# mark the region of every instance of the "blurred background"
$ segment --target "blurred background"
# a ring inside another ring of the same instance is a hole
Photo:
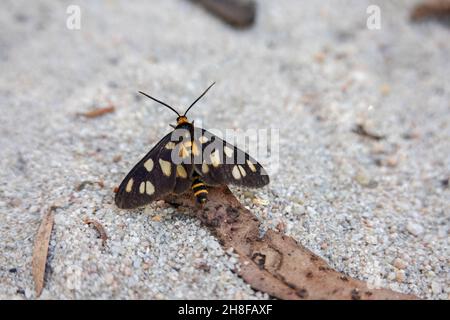
[[[131,168],[168,131],[175,115],[136,93],[140,89],[183,111],[212,81],[217,84],[190,113],[191,119],[201,120],[204,128],[279,129],[279,170],[271,176],[271,185],[264,189],[251,191],[232,189],[242,202],[260,217],[266,230],[283,223],[287,234],[326,259],[334,268],[370,283],[426,298],[449,299],[448,251],[450,152],[450,31],[448,21],[449,1],[353,1],[337,0],[322,2],[288,0],[232,1],[202,0],[132,1],[3,1],[0,13],[0,211],[0,297],[35,298],[30,270],[33,238],[43,212],[51,203],[60,203],[63,208],[57,211],[43,298],[232,298],[269,298],[253,290],[232,272],[237,258],[223,252],[218,243],[194,219],[160,203],[130,213],[115,208],[112,190]],[[100,220],[110,235],[109,247],[102,251],[93,232],[81,220],[93,216]],[[209,265],[208,273],[196,266]]]

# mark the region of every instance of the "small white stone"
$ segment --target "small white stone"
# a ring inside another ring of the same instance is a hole
[[[396,258],[393,263],[394,267],[395,267],[402,270],[406,268],[406,264],[402,259],[398,258]]]
[[[307,211],[308,215],[315,216],[317,213],[315,209],[311,207],[307,207]]]
[[[442,292],[442,288],[440,284],[438,282],[434,281],[431,284],[431,288],[434,294],[440,294]]]
[[[418,236],[423,233],[424,229],[421,225],[413,222],[408,222],[407,226],[406,227],[407,231],[414,235],[414,236]]]
[[[27,299],[31,299],[33,295],[33,290],[29,288],[26,288],[25,291],[25,296]]]
[[[399,282],[404,282],[405,280],[405,272],[402,270],[397,270],[395,274],[396,274],[396,280]]]
[[[112,284],[114,280],[114,276],[110,273],[109,273],[107,274],[106,274],[104,279],[106,284],[110,285]]]
[[[137,259],[133,261],[133,267],[135,268],[139,268],[141,263],[140,259]]]

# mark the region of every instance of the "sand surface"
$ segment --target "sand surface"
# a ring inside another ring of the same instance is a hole
[[[81,1],[81,30],[66,29],[66,6],[75,2],[35,1],[3,1],[0,24],[0,298],[35,299],[31,268],[33,241],[44,212],[53,204],[59,205],[50,244],[46,282],[41,299],[163,299],[167,298],[204,299],[268,299],[267,295],[253,290],[233,272],[238,260],[233,252],[224,252],[217,240],[200,223],[186,213],[159,202],[138,210],[119,210],[114,204],[112,190],[139,159],[170,130],[175,114],[136,93],[144,90],[182,110],[214,80],[217,84],[189,115],[206,128],[272,129],[279,133],[279,169],[271,174],[271,185],[259,190],[232,189],[239,198],[262,220],[265,229],[284,223],[287,234],[327,260],[335,269],[372,284],[429,299],[448,299],[450,291],[448,251],[450,208],[450,191],[444,180],[450,177],[450,29],[434,21],[413,25],[408,18],[414,1],[331,1],[324,3],[291,0],[259,1],[257,24],[248,31],[233,30],[188,1]],[[381,30],[366,29],[366,7],[374,2],[381,7]],[[82,222],[86,218],[97,219],[105,228],[109,238],[104,249],[95,230]],[[76,114],[112,104],[116,112],[88,120]],[[368,130],[384,137],[381,141],[365,138],[351,131],[357,123],[363,123]],[[79,188],[82,181],[94,182]]]

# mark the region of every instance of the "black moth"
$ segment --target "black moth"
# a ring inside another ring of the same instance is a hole
[[[140,91],[140,93],[172,110],[178,115],[177,124],[172,132],[166,135],[128,174],[120,185],[115,197],[115,203],[119,208],[128,209],[139,207],[161,198],[168,193],[181,194],[191,189],[199,203],[202,204],[206,202],[208,193],[207,186],[214,186],[226,184],[257,188],[269,184],[269,178],[266,172],[258,162],[243,151],[201,128],[197,128],[187,119],[186,114],[197,101],[201,99],[214,84],[213,83],[192,103],[182,116],[174,108]]]

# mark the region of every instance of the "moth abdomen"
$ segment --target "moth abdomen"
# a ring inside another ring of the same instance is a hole
[[[199,176],[196,176],[193,180],[192,185],[191,187],[193,191],[198,203],[202,204],[206,202],[207,201],[207,197],[208,191],[206,186]]]

